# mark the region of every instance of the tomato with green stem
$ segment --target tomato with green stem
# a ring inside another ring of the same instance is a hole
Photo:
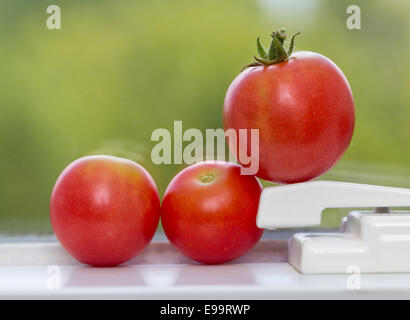
[[[355,117],[353,96],[348,81],[342,72],[331,60],[317,53],[305,51],[293,53],[296,33],[292,37],[287,51],[284,45],[286,34],[283,28],[271,34],[272,40],[269,49],[265,49],[258,38],[256,46],[260,57],[255,57],[255,62],[245,66],[243,71],[233,80],[226,93],[223,112],[224,130],[259,129],[259,169],[256,175],[263,179],[279,183],[292,183],[310,180],[326,172],[341,158],[350,143],[354,129]],[[250,137],[238,135],[238,141],[229,143],[231,151],[238,156],[239,150],[244,149],[251,153]]]

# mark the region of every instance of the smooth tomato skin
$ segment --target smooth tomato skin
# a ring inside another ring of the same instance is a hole
[[[329,59],[319,54],[311,52],[296,52],[287,61],[266,67],[250,67],[236,77],[231,84],[225,96],[223,115],[224,129],[241,129],[259,129],[259,170],[256,175],[263,179],[279,183],[292,183],[310,180],[326,172],[340,159],[350,143],[354,128],[355,117],[353,96],[349,84],[341,70]],[[245,139],[241,139],[237,145],[250,152],[250,146]],[[230,144],[231,151],[238,156],[237,149]]]
[[[226,262],[239,257],[251,249],[259,240],[264,231],[256,226],[256,218],[260,196],[262,189],[260,182],[253,176],[240,174],[240,166],[232,163],[217,161],[208,161],[199,163],[186,168],[177,175],[168,186],[163,199],[161,211],[161,219],[164,231],[170,242],[189,258],[207,264],[216,264]],[[209,175],[213,176],[212,181],[202,183],[201,179]]]
[[[160,202],[158,193],[155,183],[149,174],[143,167],[132,161],[120,158],[108,156],[89,156],[77,160],[72,163],[62,172],[57,181],[52,192],[50,204],[50,213],[51,223],[57,238],[65,249],[74,257],[81,262],[95,266],[105,267],[114,266],[125,262],[136,256],[151,240],[159,223],[160,211]]]

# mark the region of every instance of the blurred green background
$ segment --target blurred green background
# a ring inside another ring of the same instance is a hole
[[[258,35],[267,43],[271,31],[283,26],[290,32],[302,31],[303,35],[297,38],[296,49],[316,51],[330,58],[342,69],[349,80],[355,96],[357,122],[353,140],[349,149],[337,166],[320,178],[395,186],[410,187],[410,40],[410,2],[405,0],[380,1],[260,0],[249,1],[223,0],[78,1],[44,1],[0,0],[0,232],[49,232],[48,205],[50,193],[56,179],[63,168],[76,158],[89,154],[104,153],[128,157],[142,164],[153,176],[162,194],[170,180],[182,167],[171,165],[154,165],[150,158],[151,148],[156,144],[150,140],[152,131],[158,128],[173,129],[173,120],[182,120],[185,128],[222,128],[221,112],[225,91],[242,66],[250,62],[256,50],[255,40]],[[60,5],[62,13],[62,30],[48,30],[46,26],[46,8],[51,4]],[[346,26],[346,7],[351,4],[359,5],[362,13],[362,30],[348,30]],[[323,227],[337,227],[346,211],[330,211],[324,215]]]

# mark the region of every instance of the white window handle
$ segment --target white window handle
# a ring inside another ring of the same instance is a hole
[[[261,195],[257,218],[257,224],[259,228],[271,229],[293,227],[303,227],[320,225],[322,211],[327,208],[381,207],[400,206],[410,206],[410,189],[399,188],[331,181],[313,181],[308,182],[279,186],[265,188]]]

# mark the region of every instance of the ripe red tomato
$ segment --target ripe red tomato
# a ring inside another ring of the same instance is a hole
[[[76,160],[67,167],[58,178],[51,195],[50,214],[52,226],[57,237],[61,244],[70,254],[81,262],[95,266],[114,266],[127,261],[136,256],[151,240],[156,230],[159,221],[160,211],[160,203],[157,189],[153,180],[147,171],[136,163],[129,160],[108,156],[90,156]]]
[[[231,163],[218,161],[208,161],[193,165],[183,170],[171,181],[164,195],[161,212],[161,219],[164,230],[171,243],[187,256],[202,263],[213,264],[222,263],[236,258],[244,254],[254,246],[259,240],[264,231],[256,226],[256,218],[260,195],[262,188],[258,180],[253,176],[241,175],[240,166]]]
[[[259,129],[259,170],[256,175],[263,179],[281,183],[289,183],[300,182],[312,179],[326,172],[338,161],[348,147],[353,133],[355,117],[352,93],[348,82],[340,69],[329,59],[319,54],[311,52],[297,52],[281,62],[253,63],[232,82],[226,94],[223,112],[224,130],[232,128],[238,132],[239,129]],[[238,147],[250,152],[249,136],[238,140]],[[231,151],[238,156],[238,148],[230,144]]]

